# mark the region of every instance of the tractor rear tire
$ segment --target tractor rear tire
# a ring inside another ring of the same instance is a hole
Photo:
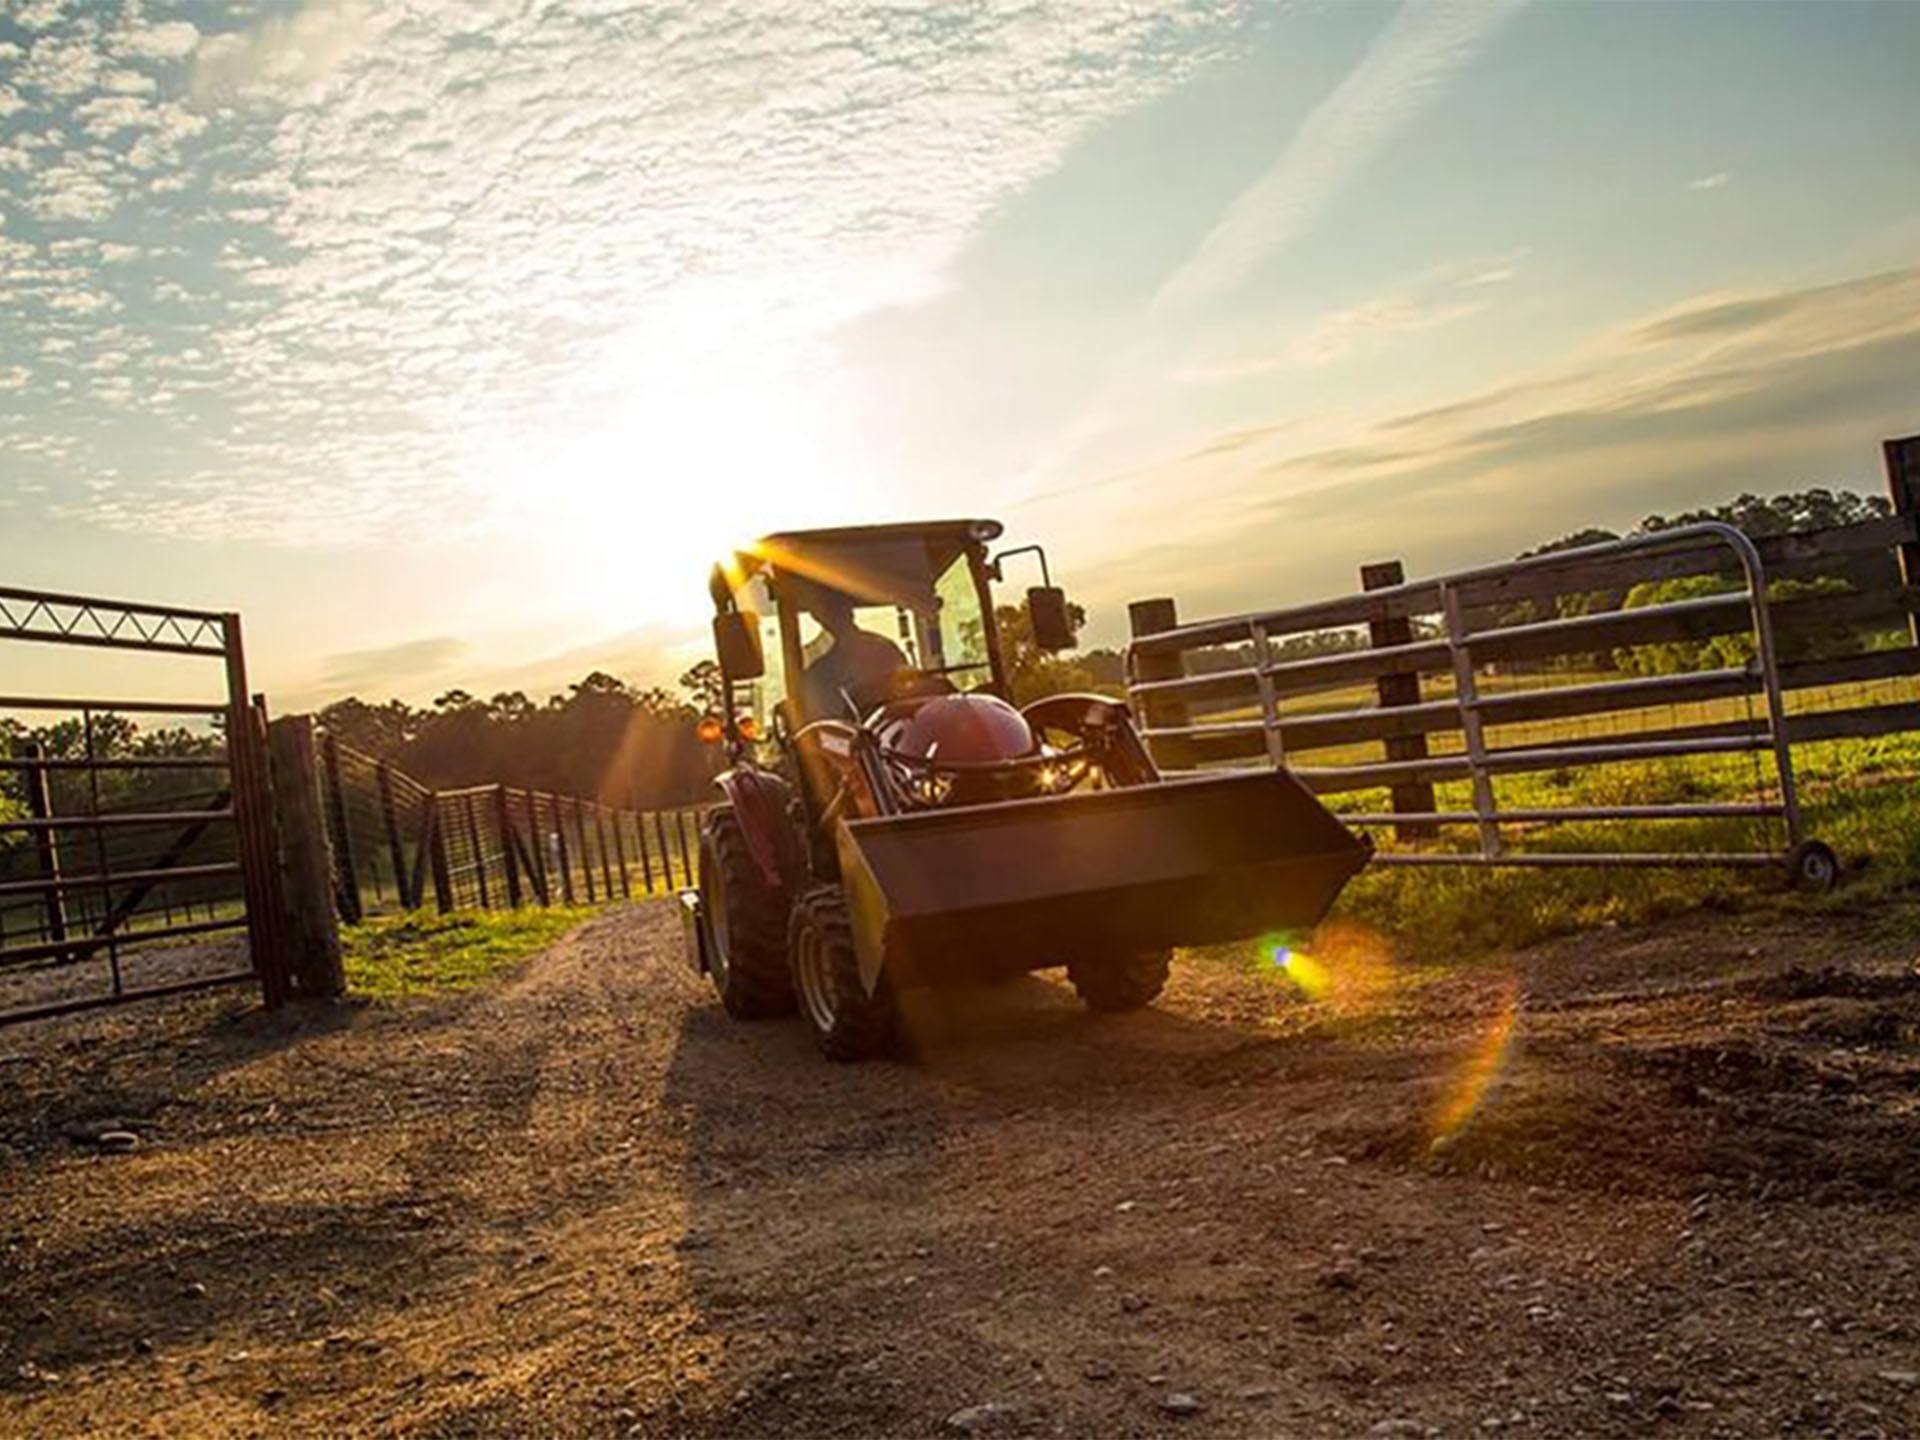
[[[711,811],[703,838],[700,887],[711,943],[709,959],[710,976],[724,1008],[734,1019],[758,1019],[788,1013],[795,1007],[785,952],[787,909],[782,892],[770,886],[750,851],[739,819],[729,807]]]
[[[1120,956],[1105,956],[1071,960],[1067,966],[1069,977],[1082,1001],[1094,1012],[1120,1012],[1138,1009],[1150,1004],[1160,995],[1168,979],[1171,957],[1170,950],[1156,950]]]
[[[803,895],[790,916],[788,947],[792,972],[791,983],[801,1014],[823,1054],[838,1062],[858,1061],[879,1056],[892,1048],[897,1032],[897,1010],[885,974],[871,996],[862,983],[844,895],[837,886],[821,886]]]

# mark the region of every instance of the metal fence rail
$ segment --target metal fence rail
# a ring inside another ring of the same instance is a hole
[[[69,717],[29,735],[58,736],[57,753],[31,737],[0,759],[0,780],[24,813],[0,814],[0,1023],[49,1016],[194,988],[257,980],[270,1005],[285,997],[289,983],[281,941],[283,920],[265,750],[263,706],[249,694],[238,615],[0,587],[0,640],[220,660],[224,695],[203,700],[0,695],[0,711]],[[196,753],[148,754],[125,740],[126,716],[195,717],[210,724]],[[247,958],[217,949],[179,947],[232,931],[248,935]]]
[[[1732,525],[1707,523],[1375,589],[1356,597],[1179,626],[1139,626],[1128,656],[1128,691],[1162,767],[1178,773],[1250,760],[1285,766],[1321,794],[1346,796],[1345,821],[1407,840],[1432,840],[1451,829],[1471,828],[1473,844],[1382,848],[1381,863],[1423,865],[1831,865],[1831,855],[1804,835],[1767,568],[1756,544]],[[1545,804],[1500,802],[1496,778],[1616,764],[1743,753],[1766,762],[1752,800]],[[1498,669],[1690,637],[1743,635],[1753,653],[1745,664],[1558,684],[1526,679],[1496,689],[1483,683]],[[1513,832],[1568,823],[1668,820],[1766,822],[1770,834],[1751,849],[1526,848],[1513,843]],[[1496,745],[1489,730],[1528,721],[1604,715],[1703,698],[1742,701],[1748,708],[1735,723]],[[1738,582],[1721,592],[1542,618],[1526,609],[1516,619],[1512,597],[1557,600],[1573,586],[1596,588],[1609,571],[1617,594],[1647,576],[1738,575]],[[1300,752],[1385,741],[1388,757],[1331,764],[1302,763]],[[1189,675],[1184,658],[1209,650],[1234,662]],[[1328,652],[1276,657],[1275,643],[1308,639]],[[1437,804],[1433,786],[1466,787],[1465,804]],[[1363,618],[1373,624],[1370,646],[1337,631]],[[1378,685],[1378,704],[1353,704],[1352,689],[1372,681]],[[1457,751],[1430,754],[1426,737],[1458,735]],[[1368,796],[1391,791],[1391,811],[1367,809]],[[1913,674],[1911,652],[1878,671]],[[1424,674],[1445,694],[1424,698],[1417,678]],[[1346,690],[1345,703],[1310,704]],[[1398,619],[1399,629],[1382,634],[1381,618]]]
[[[323,804],[335,869],[336,907],[348,923],[372,914],[417,909],[430,901],[439,910],[516,908],[522,905],[587,904],[670,893],[697,883],[700,806],[644,812],[502,784],[434,790],[395,766],[322,736],[320,745]]]

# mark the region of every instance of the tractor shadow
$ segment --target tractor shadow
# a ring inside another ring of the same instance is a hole
[[[902,1001],[908,1043],[897,1057],[848,1066],[823,1059],[798,1017],[746,1024],[730,1020],[703,985],[682,1014],[665,1080],[664,1102],[681,1116],[683,1227],[671,1261],[700,1334],[727,1336],[706,1393],[727,1398],[706,1422],[716,1434],[800,1433],[807,1427],[795,1403],[829,1404],[836,1433],[918,1433],[926,1428],[926,1395],[903,1379],[895,1349],[926,1335],[926,1294],[966,1283],[961,1277],[1024,1249],[1031,1218],[1008,1198],[1047,1185],[1073,1184],[1071,1134],[1172,1097],[1193,1058],[1228,1052],[1247,1038],[1242,1030],[1156,1009],[1118,1017],[1090,1016],[1063,981],[1026,977],[990,987],[923,992]],[[940,1327],[937,1369],[960,1374],[988,1374],[1001,1363],[988,1328],[967,1322]]]

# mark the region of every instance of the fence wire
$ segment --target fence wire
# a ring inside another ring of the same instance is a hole
[[[434,905],[440,911],[513,908],[523,905],[578,905],[671,894],[698,883],[698,833],[704,805],[647,812],[610,806],[596,801],[501,785],[435,790],[388,763],[323,737],[322,786],[340,910],[346,920]]]

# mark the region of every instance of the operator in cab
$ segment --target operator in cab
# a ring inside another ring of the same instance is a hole
[[[910,667],[901,650],[886,638],[861,628],[855,621],[853,601],[843,593],[822,587],[815,590],[806,607],[830,638],[832,644],[806,667],[800,684],[809,720],[832,717],[858,720],[862,713],[884,700],[895,676]],[[855,713],[848,713],[851,699]]]

